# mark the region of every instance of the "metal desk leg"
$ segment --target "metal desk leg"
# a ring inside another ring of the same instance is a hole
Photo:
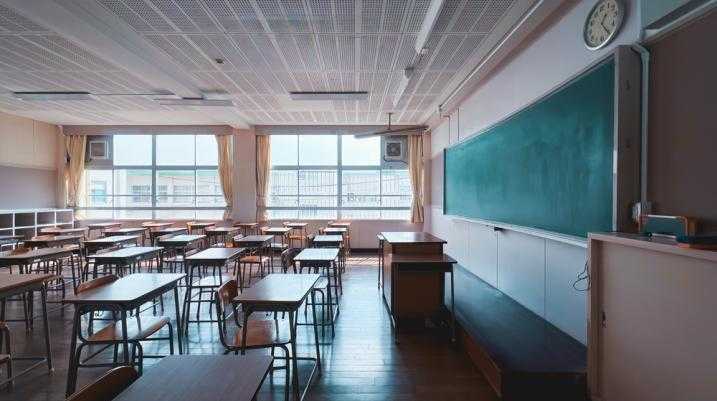
[[[183,354],[183,338],[184,332],[183,330],[182,319],[179,308],[179,297],[178,286],[175,284],[174,288],[175,308],[177,333],[179,352],[179,354]]]
[[[70,348],[66,390],[66,397],[68,397],[75,392],[79,360],[79,356],[76,355],[77,341],[78,334],[81,329],[80,315],[79,306],[75,305],[75,310]]]
[[[129,346],[128,342],[127,321],[127,314],[125,309],[122,309],[121,313],[122,325],[123,358],[125,365],[129,365],[130,361],[129,360]]]
[[[312,310],[314,334],[316,355],[317,361],[317,367],[320,373],[322,369],[321,365],[321,361],[319,341],[318,334],[318,325],[316,313],[316,301],[315,292],[313,288],[311,291]]]
[[[40,290],[41,292],[42,309],[43,317],[44,331],[46,350],[46,355],[49,373],[54,371],[52,363],[51,347],[50,342],[50,336],[48,319],[47,306],[47,287],[44,283]]]
[[[290,337],[290,341],[293,355],[291,359],[292,388],[295,400],[300,400],[300,393],[298,377],[298,355],[296,341],[295,311],[291,310],[289,313]]]

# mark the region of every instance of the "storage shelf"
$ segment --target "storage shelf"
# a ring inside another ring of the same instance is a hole
[[[63,209],[41,208],[39,209],[30,209],[0,210],[0,232],[6,233],[11,233],[15,235],[23,235],[28,238],[36,235],[40,228],[59,226],[74,226],[74,211],[71,209]]]

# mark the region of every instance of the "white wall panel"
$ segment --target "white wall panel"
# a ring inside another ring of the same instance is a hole
[[[470,240],[468,247],[470,256],[465,266],[472,272],[485,281],[494,286],[497,286],[498,268],[497,260],[498,254],[498,238],[499,234],[494,231],[492,227],[487,226],[475,223],[470,223]]]
[[[497,288],[540,316],[544,316],[545,306],[545,240],[531,235],[508,231],[503,231],[499,234],[498,243],[498,261]]]
[[[584,248],[549,240],[546,241],[545,318],[564,331],[583,343],[587,343],[587,323],[586,312],[587,292],[578,291],[572,287],[579,273],[583,270],[586,258],[586,253]],[[578,283],[578,288],[585,288],[586,282]]]

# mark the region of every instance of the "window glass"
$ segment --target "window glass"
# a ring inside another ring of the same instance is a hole
[[[113,202],[112,193],[112,170],[86,170],[85,180],[85,198],[81,206],[86,207],[111,207]]]
[[[195,165],[195,136],[191,135],[157,135],[156,140],[156,162],[158,166],[172,166]]]
[[[147,166],[152,165],[152,135],[113,135],[113,164],[116,166]]]
[[[282,166],[287,165],[294,166],[298,164],[298,137],[295,135],[272,135],[270,138],[270,156],[271,166]]]
[[[158,188],[161,187],[166,188],[160,196],[158,193],[156,205],[160,207],[183,207],[195,205],[195,170],[161,170],[156,172],[156,183]]]
[[[342,139],[341,153],[342,157],[342,165],[347,166],[379,166],[381,162],[381,137],[376,137],[362,138],[358,139],[351,135],[344,135]]]
[[[348,207],[376,207],[380,206],[381,174],[381,170],[344,170],[342,174],[342,205]]]
[[[332,166],[337,165],[338,161],[337,148],[337,144],[338,136],[334,135],[299,135],[299,165],[306,166]]]
[[[218,165],[218,148],[216,139],[214,135],[196,135],[196,165],[201,166],[214,166]]]

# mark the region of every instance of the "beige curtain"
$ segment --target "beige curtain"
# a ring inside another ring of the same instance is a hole
[[[411,223],[420,223],[424,222],[423,191],[423,178],[424,174],[423,151],[423,135],[408,135],[408,165],[413,198],[411,209]]]
[[[81,184],[84,172],[86,140],[86,136],[82,135],[65,135],[65,148],[67,159],[65,166],[66,177],[65,180],[66,184],[67,204],[68,207],[77,208],[81,197]]]
[[[226,207],[223,218],[226,220],[231,218],[233,203],[233,173],[234,169],[233,154],[233,135],[216,135],[216,139],[218,147],[218,170],[219,178],[226,204]]]
[[[270,136],[266,135],[256,135],[256,142],[256,218],[258,222],[266,221],[267,217],[266,210],[268,190],[269,186],[270,160]]]

